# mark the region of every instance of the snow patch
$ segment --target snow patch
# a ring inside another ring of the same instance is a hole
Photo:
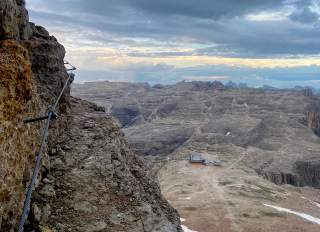
[[[182,228],[184,232],[198,232],[193,230],[192,230],[187,227],[183,225],[181,225]]]
[[[193,230],[192,230],[187,227],[188,226],[181,225],[182,228],[184,232],[198,232]],[[183,218],[180,218],[181,223],[182,222],[185,222],[187,220]]]
[[[288,209],[276,206],[265,204],[263,205],[269,207],[270,207],[277,210],[277,211],[289,213],[296,215],[307,220],[320,225],[320,219],[307,214],[298,212]]]
[[[313,204],[320,208],[320,204],[307,198],[303,196],[301,198],[309,201]]]

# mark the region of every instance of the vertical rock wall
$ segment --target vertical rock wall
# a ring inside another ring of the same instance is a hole
[[[0,161],[0,231],[13,231],[20,216],[24,198],[25,189],[30,178],[34,163],[36,150],[39,144],[41,123],[24,124],[23,119],[34,116],[43,115],[54,101],[64,83],[67,78],[67,74],[65,70],[63,60],[65,53],[63,46],[43,28],[30,23],[24,0],[0,0],[0,7]],[[59,108],[59,113],[63,115],[54,123],[50,130],[50,144],[57,143],[66,123],[65,115],[69,110],[69,88],[63,96]],[[45,154],[43,162],[43,171],[49,169],[49,158]]]
[[[308,127],[312,129],[319,137],[320,135],[320,110],[315,107],[310,108],[307,112],[306,115]]]
[[[42,109],[40,114],[44,114],[54,103],[68,77],[64,65],[65,48],[57,42],[56,38],[49,35],[45,28],[29,23],[30,31],[30,36],[28,40],[22,40],[21,43],[29,52],[33,77],[34,80],[37,86],[38,95],[40,96]],[[59,107],[58,112],[61,117],[51,125],[49,144],[58,142],[66,125],[66,121],[65,115],[69,114],[70,104],[70,86],[68,86],[59,103]]]
[[[29,60],[26,49],[25,49],[14,41],[0,41],[0,113],[0,202],[0,231],[10,231],[10,229],[16,222],[23,200],[26,183],[28,181],[34,159],[33,155],[34,151],[37,146],[39,126],[37,125],[32,126],[23,124],[23,119],[33,115],[40,109],[40,102],[36,92],[36,85],[32,78],[31,66]]]

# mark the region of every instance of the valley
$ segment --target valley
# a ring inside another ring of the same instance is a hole
[[[320,141],[316,133],[318,129],[318,109],[316,96],[310,96],[303,91],[292,91],[245,89],[229,89],[217,82],[210,83],[200,82],[183,82],[169,86],[150,86],[146,84],[137,84],[108,82],[75,84],[72,90],[72,95],[97,103],[118,120],[133,151],[147,162],[151,174],[157,177],[163,194],[172,205],[179,211],[185,231],[209,232],[216,231],[319,231],[319,224],[291,212],[303,213],[308,217],[320,218],[320,189],[319,157]],[[206,160],[220,160],[222,167],[188,163],[189,156],[194,151]],[[276,207],[292,210],[288,212],[280,211]]]

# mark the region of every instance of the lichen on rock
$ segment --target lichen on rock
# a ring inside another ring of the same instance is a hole
[[[58,94],[67,77],[63,59],[65,54],[63,46],[58,43],[56,39],[43,29],[29,22],[24,0],[5,0],[0,2],[0,161],[0,231],[12,231],[17,224],[23,205],[25,190],[31,176],[35,158],[35,153],[38,148],[41,123],[24,124],[23,120],[27,118],[44,115]],[[67,123],[63,114],[50,128],[51,137],[49,146],[55,144]],[[66,92],[63,96],[59,109],[59,113],[67,113],[69,107],[68,102],[69,92]],[[49,168],[48,156],[44,153],[42,173],[47,172]]]
[[[13,40],[11,41],[0,41],[0,76],[0,161],[0,228],[4,231],[10,231],[10,228],[16,223],[23,201],[25,186],[29,178],[34,157],[34,151],[38,144],[39,127],[35,124],[32,129],[31,126],[23,124],[23,119],[34,115],[39,111],[40,105],[40,101],[36,92],[36,83],[32,77],[31,66],[28,55],[27,50]]]

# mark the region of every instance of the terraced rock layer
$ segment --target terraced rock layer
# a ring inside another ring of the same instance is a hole
[[[318,136],[319,124],[319,98],[303,91],[226,88],[221,83],[191,82],[181,82],[175,85],[165,86],[158,85],[153,87],[146,84],[138,84],[106,82],[91,82],[87,83],[74,85],[72,91],[73,95],[89,100],[106,107],[111,114],[115,116],[123,127],[128,140],[134,151],[150,160],[158,162],[160,157],[174,157],[179,150],[185,150],[185,156],[179,158],[187,159],[188,151],[219,154],[219,158],[223,160],[237,159],[251,169],[268,179],[278,184],[290,184],[298,186],[307,186],[320,187],[317,166],[320,159],[320,140]]]

